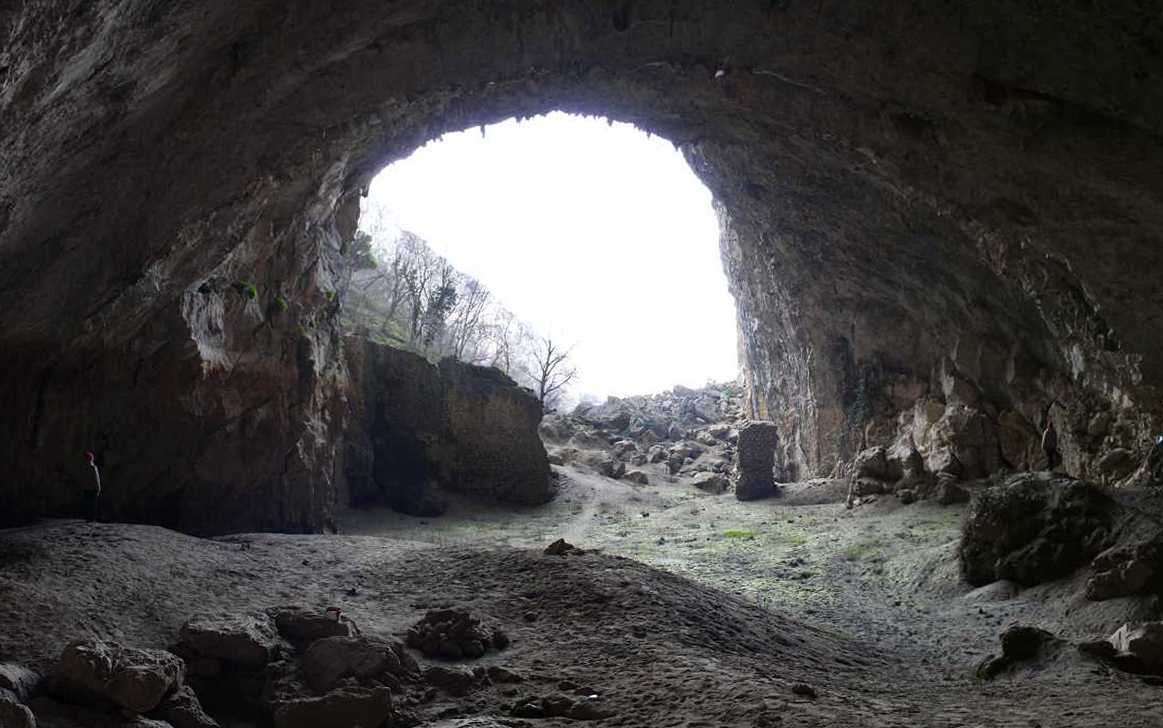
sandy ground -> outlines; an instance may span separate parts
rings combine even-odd
[[[842,505],[842,485],[826,481],[790,486],[784,498],[750,503],[699,492],[682,481],[640,487],[564,467],[557,501],[521,512],[458,505],[442,519],[417,519],[379,510],[347,513],[341,536],[251,535],[206,541],[151,527],[61,522],[0,534],[0,658],[45,668],[68,640],[90,634],[144,646],[166,647],[190,613],[299,603],[319,608],[339,603],[367,633],[398,634],[434,606],[459,605],[508,630],[514,645],[479,662],[502,665],[527,677],[514,688],[491,687],[456,700],[442,695],[417,715],[430,726],[568,725],[565,719],[510,721],[505,708],[524,696],[596,694],[613,715],[600,726],[1163,726],[1163,689],[1083,660],[1069,649],[1059,658],[986,684],[975,681],[973,667],[997,648],[997,634],[1010,622],[1034,623],[1072,640],[1109,634],[1137,608],[1126,599],[1094,605],[1080,598],[1077,579],[1016,593],[996,588],[974,591],[958,582],[954,549],[963,508],[924,503],[902,506],[890,498],[848,512]],[[540,548],[561,536],[590,551],[582,556],[544,556]],[[814,687],[816,699],[792,693],[797,682]]]

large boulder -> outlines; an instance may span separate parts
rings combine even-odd
[[[251,614],[200,614],[190,618],[180,629],[179,638],[181,644],[202,656],[248,667],[260,667],[266,664],[274,655],[279,643],[279,637],[273,620],[265,613],[258,612]]]
[[[895,461],[890,464],[885,446],[877,446],[861,451],[856,457],[853,464],[854,473],[857,477],[870,478],[893,483],[901,477],[901,469]]]
[[[775,455],[779,445],[778,429],[774,423],[758,421],[749,423],[739,431],[735,494],[738,500],[752,500],[777,495],[774,477]]]
[[[13,697],[9,697],[0,693],[0,728],[37,728],[37,722],[31,710]]]
[[[590,424],[607,430],[619,432],[629,430],[633,421],[636,431],[640,431],[647,425],[640,416],[638,409],[629,401],[610,396],[606,402],[598,405],[588,405],[580,406],[574,410],[574,416]]]
[[[406,640],[408,646],[419,650],[428,657],[449,660],[482,657],[489,648],[501,649],[509,643],[503,632],[486,629],[477,618],[465,611],[454,609],[428,611],[425,616],[408,630]]]
[[[417,670],[416,662],[409,656],[401,645],[370,637],[329,637],[315,641],[304,654],[301,663],[303,674],[312,689],[320,693],[326,692],[336,687],[342,679],[352,677],[359,680],[380,679],[396,687],[404,676]]]
[[[1157,540],[1144,543],[1119,545],[1111,548],[1097,555],[1091,565],[1095,573],[1088,579],[1086,586],[1086,597],[1094,602],[1139,594],[1145,592],[1163,590],[1163,543]]]
[[[1144,671],[1155,672],[1163,671],[1163,622],[1154,621],[1150,622],[1124,624],[1108,640],[1118,655],[1133,658],[1143,667]]]
[[[0,689],[6,689],[12,692],[20,702],[27,702],[35,692],[40,682],[41,678],[38,673],[13,663],[0,663]]]
[[[379,728],[387,723],[393,714],[391,691],[385,687],[355,687],[345,686],[318,697],[300,697],[287,700],[279,704],[274,711],[274,728],[319,728],[324,725],[330,728]]]
[[[165,651],[124,647],[117,643],[94,640],[73,642],[65,648],[58,661],[53,676],[55,693],[67,699],[89,702],[107,700],[133,714],[144,714],[158,707],[164,697],[184,685],[185,667],[180,657]]]
[[[971,585],[982,586],[998,579],[1008,579],[1029,586],[1069,575],[1108,545],[1118,505],[1087,483],[1067,478],[1046,478],[1033,474],[1021,474],[1009,478],[1005,483],[984,489],[973,497],[966,515],[958,551],[963,576]]]
[[[1042,657],[1044,652],[1051,652],[1062,646],[1063,642],[1048,631],[1028,625],[1015,624],[1007,628],[1000,636],[1002,651],[1002,655],[988,657],[979,666],[977,672],[978,678],[991,679],[1020,663],[1032,661]]]
[[[698,489],[710,493],[717,494],[725,492],[729,485],[728,479],[717,473],[710,472],[697,475],[692,479],[691,484]]]
[[[279,634],[293,644],[301,646],[309,645],[316,640],[327,637],[348,637],[354,632],[350,622],[339,620],[320,611],[301,607],[286,607],[274,611],[274,622]]]
[[[649,485],[649,477],[646,473],[639,470],[632,470],[627,472],[626,472],[622,479],[626,481],[641,485]]]
[[[161,720],[175,728],[219,728],[219,723],[206,713],[194,692],[189,686],[184,686],[167,695],[158,706],[152,711],[151,716]]]

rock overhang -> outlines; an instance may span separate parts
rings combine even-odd
[[[45,2],[4,14],[9,40],[2,61],[0,158],[0,335],[12,363],[5,386],[20,416],[9,419],[11,460],[50,459],[27,469],[34,483],[65,466],[36,443],[128,439],[116,421],[79,428],[40,414],[59,396],[65,421],[148,391],[184,403],[177,415],[141,404],[125,419],[168,424],[213,438],[273,397],[284,421],[261,447],[272,454],[256,472],[213,477],[264,483],[263,492],[310,489],[303,513],[323,508],[336,475],[329,440],[342,428],[335,405],[345,378],[327,296],[343,279],[342,253],[358,196],[377,169],[445,131],[559,109],[625,120],[675,141],[715,196],[721,214],[723,258],[741,315],[741,344],[756,413],[781,421],[787,461],[817,473],[856,453],[866,436],[908,408],[893,393],[916,387],[937,395],[934,368],[948,360],[997,406],[1020,410],[1027,419],[1051,397],[1077,402],[1072,420],[1109,410],[1136,442],[1150,429],[1161,403],[1151,384],[1163,370],[1163,353],[1157,349],[1163,196],[1159,30],[1146,15],[1071,8],[1043,12],[999,2],[951,5],[852,3],[814,8],[760,2],[512,3],[275,3],[154,3],[106,0],[54,17]],[[106,359],[156,373],[153,379],[99,377],[96,395],[59,379],[62,371],[114,368]],[[202,389],[239,372],[258,385],[228,398],[164,377],[166,368],[206,372]],[[1071,466],[1083,469],[1106,445],[1079,441]],[[325,519],[279,513],[269,521],[317,528]],[[292,301],[292,315],[279,317],[266,306],[276,293]],[[258,302],[246,302],[231,292],[242,281],[256,285]],[[182,492],[207,487],[191,476]],[[218,409],[213,424],[190,424]],[[150,457],[146,443],[126,459]]]

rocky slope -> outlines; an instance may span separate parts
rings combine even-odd
[[[737,383],[720,383],[696,389],[679,386],[659,394],[621,398],[611,397],[603,404],[580,404],[569,414],[548,413],[540,427],[541,436],[548,443],[551,461],[556,464],[575,463],[588,467],[605,476],[645,484],[658,479],[675,480],[674,476],[694,476],[700,487],[713,493],[729,490],[736,459],[737,426],[743,424],[741,391]]]
[[[346,381],[332,300],[362,192],[377,169],[444,131],[560,108],[626,120],[673,140],[714,193],[720,211],[723,257],[737,305],[752,417],[777,421],[797,477],[829,472],[868,445],[889,444],[919,417],[974,431],[988,445],[1002,429],[1028,433],[1054,398],[1068,470],[1091,475],[1104,457],[1140,459],[1148,435],[1159,429],[1163,194],[1163,30],[1153,3],[1020,5],[1005,1],[816,3],[682,0],[501,3],[467,0],[342,3],[113,0],[29,1],[0,8],[0,399],[0,459],[12,465],[0,488],[0,514],[35,514],[58,509],[74,495],[85,449],[96,449],[111,477],[108,497],[124,516],[198,530],[246,527],[316,530],[328,527],[342,487],[337,446]]]

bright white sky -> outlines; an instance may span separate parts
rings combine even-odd
[[[733,379],[737,372],[735,314],[719,255],[718,228],[709,193],[668,140],[649,136],[631,125],[556,113],[518,123],[513,119],[489,127],[446,135],[385,169],[371,184],[368,204],[385,208],[396,224],[419,235],[460,270],[477,278],[510,310],[542,332],[575,346],[574,360],[579,372],[574,395],[621,396],[658,392],[680,384],[699,387],[709,379]]]

